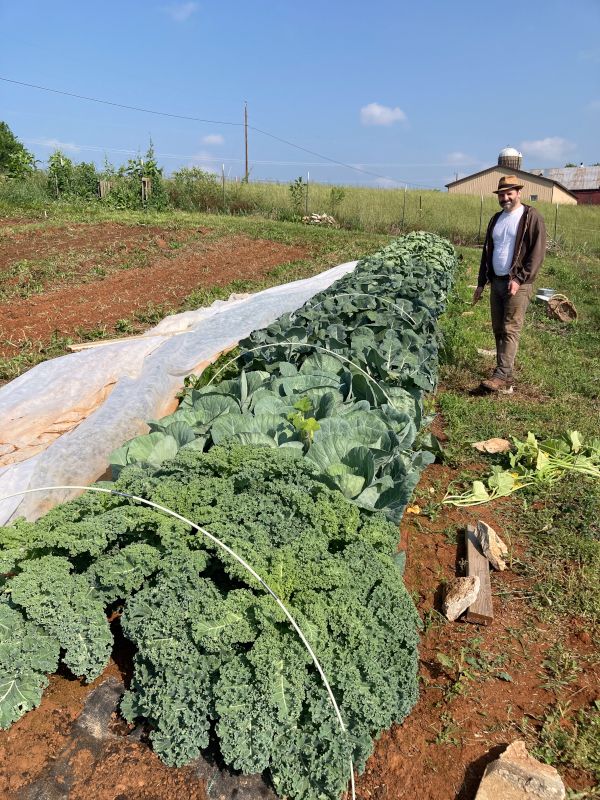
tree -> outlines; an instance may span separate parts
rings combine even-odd
[[[25,148],[14,135],[7,124],[3,120],[0,124],[0,173],[12,177],[21,177],[33,171],[35,167],[35,156]]]

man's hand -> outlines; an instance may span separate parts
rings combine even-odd
[[[485,286],[478,286],[475,290],[473,295],[472,304],[475,305],[481,298],[483,294]]]
[[[509,281],[508,290],[510,296],[514,296],[518,291],[520,287],[519,281],[514,280]]]

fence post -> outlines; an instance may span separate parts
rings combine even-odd
[[[308,216],[309,200],[309,189],[310,173],[311,172],[307,171],[306,196],[305,194],[305,215]]]
[[[478,232],[477,243],[480,244],[481,242],[482,216],[483,214],[483,194],[481,194],[480,204],[479,227]]]
[[[407,184],[405,184],[404,195],[403,204],[402,221],[401,225],[403,232],[405,228],[405,216],[406,206],[407,188]]]
[[[225,176],[225,166],[226,165],[222,164],[222,186],[223,204],[223,208],[224,212],[226,208],[226,197]]]

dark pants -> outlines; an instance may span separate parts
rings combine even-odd
[[[490,300],[492,325],[496,341],[497,363],[493,376],[506,380],[512,380],[514,363],[518,348],[519,340],[525,317],[526,310],[533,292],[533,284],[522,284],[515,295],[509,295],[508,288],[509,281],[508,277],[496,277],[492,279]]]

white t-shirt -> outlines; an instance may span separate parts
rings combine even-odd
[[[518,208],[511,212],[503,211],[497,221],[493,229],[492,235],[493,241],[493,257],[492,261],[495,274],[499,276],[508,275],[510,271],[514,253],[517,231],[519,223],[524,212],[524,207],[521,203]]]

